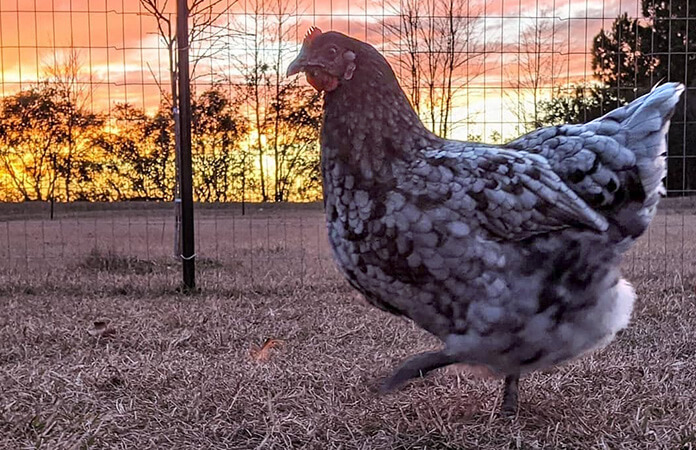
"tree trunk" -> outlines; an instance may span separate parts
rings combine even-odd
[[[169,63],[170,85],[172,100],[172,112],[174,121],[175,141],[175,171],[174,200],[175,228],[174,226],[174,242],[173,247],[174,257],[178,257],[183,254],[181,238],[181,209],[180,186],[180,176],[181,172],[180,161],[180,148],[179,144],[180,124],[178,97],[176,64],[174,46],[175,40],[169,41]]]

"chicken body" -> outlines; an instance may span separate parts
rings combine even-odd
[[[321,135],[323,187],[329,239],[336,261],[350,283],[377,307],[408,317],[443,341],[444,349],[412,357],[386,382],[389,389],[433,369],[457,362],[485,366],[508,377],[563,362],[609,342],[629,321],[635,296],[630,284],[620,277],[621,256],[646,229],[656,210],[665,171],[666,135],[671,115],[684,87],[669,82],[649,94],[590,123],[543,128],[503,146],[447,140],[435,136],[424,127],[399,86],[388,63],[372,46],[336,33],[320,34],[302,48],[303,68],[316,79],[337,77],[325,94],[324,121]],[[350,65],[350,78],[340,77],[346,65]]]

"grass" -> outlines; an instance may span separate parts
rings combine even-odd
[[[178,292],[179,266],[169,255],[169,243],[148,238],[142,212],[133,212],[131,234],[112,237],[104,211],[82,217],[80,222],[63,221],[63,243],[63,252],[40,257],[42,246],[27,238],[26,255],[22,255],[23,244],[12,248],[14,263],[0,271],[0,448],[105,448],[356,449],[645,448],[690,449],[696,447],[696,286],[694,279],[696,217],[686,214],[661,216],[626,261],[626,272],[637,288],[639,297],[631,326],[607,348],[582,359],[545,372],[531,374],[521,381],[521,411],[513,421],[496,416],[502,384],[464,367],[452,367],[415,382],[399,392],[384,396],[376,392],[380,380],[408,355],[438,346],[437,341],[410,323],[369,307],[354,294],[333,267],[324,244],[315,234],[322,231],[320,211],[289,209],[235,219],[224,212],[202,212],[198,278],[201,291],[189,297]],[[36,218],[10,226],[10,244],[25,241],[21,233],[39,231]],[[47,235],[58,236],[56,223],[43,223]],[[205,238],[217,223],[217,247]],[[96,241],[86,231],[89,224],[101,232]],[[125,238],[133,239],[129,253]],[[139,245],[148,241],[147,252]]]

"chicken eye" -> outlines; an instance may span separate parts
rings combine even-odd
[[[329,47],[327,51],[329,57],[335,57],[338,51],[336,47]]]

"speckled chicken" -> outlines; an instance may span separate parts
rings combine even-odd
[[[388,62],[370,45],[344,35],[310,28],[299,54],[288,68],[288,75],[304,72],[310,84],[324,93],[324,118],[321,136],[321,164],[329,239],[336,261],[350,283],[375,306],[409,318],[444,342],[441,350],[415,355],[398,368],[383,386],[388,390],[437,368],[456,363],[485,366],[505,378],[502,412],[509,414],[517,410],[517,385],[520,374],[561,363],[607,343],[629,322],[635,296],[631,285],[620,276],[621,256],[648,227],[664,189],[666,138],[670,119],[684,86],[667,82],[641,98],[590,123],[542,128],[502,146],[441,139],[426,129],[403,93]]]

